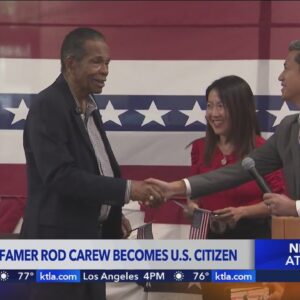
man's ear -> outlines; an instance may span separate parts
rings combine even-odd
[[[67,72],[70,71],[72,71],[74,67],[75,61],[74,57],[71,56],[67,56],[65,59],[65,67]]]

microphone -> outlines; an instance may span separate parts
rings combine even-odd
[[[242,166],[244,169],[244,170],[248,171],[253,178],[257,183],[262,191],[265,193],[272,193],[271,189],[269,187],[262,176],[260,175],[255,167],[255,163],[253,159],[249,157],[245,157],[242,161]]]

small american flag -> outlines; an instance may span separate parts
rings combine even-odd
[[[189,239],[206,239],[209,223],[210,216],[210,212],[209,211],[199,210],[195,209],[197,210],[194,210],[192,222],[189,235]]]
[[[142,226],[137,229],[138,230],[137,233],[137,239],[153,239],[152,224],[153,223],[148,223]]]

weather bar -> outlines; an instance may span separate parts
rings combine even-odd
[[[300,282],[300,273],[295,270],[286,271],[278,270],[190,270],[105,270],[51,270],[0,270],[0,284],[4,284],[7,282],[29,282],[34,282],[41,283],[46,282],[51,283],[68,283],[91,282],[179,282],[271,282],[275,281],[290,282]]]

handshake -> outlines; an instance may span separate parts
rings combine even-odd
[[[131,188],[130,199],[134,201],[141,201],[142,203],[152,207],[156,207],[161,205],[169,199],[174,196],[181,195],[186,195],[186,187],[184,181],[180,180],[181,181],[167,182],[156,179],[150,178],[143,181],[131,181]]]

